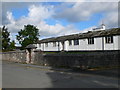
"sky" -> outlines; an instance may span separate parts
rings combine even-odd
[[[15,35],[17,35],[17,34],[19,30],[24,28],[24,25],[31,24],[35,26],[39,29],[40,36],[39,39],[47,38],[51,37],[55,37],[59,36],[72,34],[85,32],[92,29],[93,28],[98,27],[103,23],[105,24],[107,29],[111,28],[115,28],[118,27],[118,2],[86,2],[82,1],[84,2],[2,2],[2,25],[5,25],[8,29],[8,30],[11,34],[10,36],[11,40],[15,40],[17,44],[18,45],[19,45]]]

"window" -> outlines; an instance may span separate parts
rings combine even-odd
[[[74,41],[74,45],[79,45],[79,40],[77,39],[75,40]]]
[[[88,44],[94,44],[94,38],[92,37],[93,38],[88,38]]]
[[[72,40],[69,40],[69,46],[72,45]]]
[[[56,47],[56,42],[53,42],[53,47]]]
[[[41,47],[41,44],[39,44],[39,47]]]
[[[45,47],[48,47],[48,43],[45,43]]]
[[[106,43],[113,43],[113,36],[106,36],[105,39]]]

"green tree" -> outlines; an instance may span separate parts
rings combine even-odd
[[[15,45],[15,41],[13,39],[10,43],[10,48],[8,49],[13,50],[16,48]]]
[[[2,28],[0,26],[0,51],[2,51]]]
[[[3,25],[2,32],[2,37],[1,35],[2,39],[2,50],[9,50],[10,40],[9,35],[10,37],[10,32],[8,32],[8,29],[4,26]]]
[[[27,45],[35,43],[38,41],[40,35],[39,34],[39,30],[36,26],[30,25],[25,25],[23,30],[22,28],[18,33],[18,35],[16,35],[16,39],[20,42],[18,43],[21,44],[23,50]]]

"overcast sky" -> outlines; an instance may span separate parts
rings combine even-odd
[[[97,27],[101,25],[102,21],[106,26],[106,28],[114,28],[118,27],[118,3],[116,2],[33,2],[3,2],[2,5],[2,24],[7,26],[8,29],[11,34],[11,39],[15,40],[15,35],[16,35],[18,31],[24,27],[24,25],[31,24],[37,26],[38,29],[39,27],[39,32],[41,36],[40,38],[52,37],[56,36],[65,35],[82,32],[85,31],[92,29],[93,27]]]

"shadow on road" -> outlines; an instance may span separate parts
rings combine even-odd
[[[105,70],[89,71],[82,71],[78,69],[73,70],[71,69],[65,69],[50,67],[52,68],[37,66],[38,65],[34,65],[22,64],[18,63],[4,62],[3,65],[3,79],[4,89],[5,87],[10,88],[118,88],[118,79],[115,77],[117,77],[118,69]],[[107,76],[113,77],[115,78],[110,78]]]

